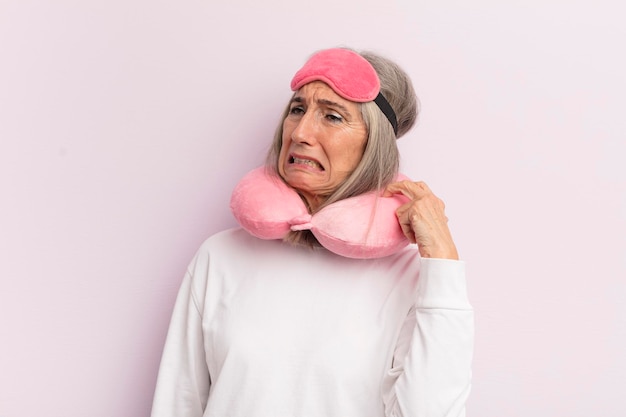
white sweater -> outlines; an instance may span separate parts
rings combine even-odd
[[[239,228],[215,234],[204,243],[190,265],[177,298],[163,355],[151,417],[415,417],[463,417],[470,386],[473,339],[473,311],[467,299],[463,262],[438,259],[421,259],[415,245],[386,258],[363,260],[343,258],[324,249],[293,247],[280,241],[260,241]]]

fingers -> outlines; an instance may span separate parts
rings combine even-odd
[[[425,195],[432,194],[432,192],[425,182],[414,182],[407,180],[403,181],[397,182],[388,185],[385,191],[385,196],[390,196],[394,194],[403,194],[408,198],[412,200],[420,198]]]
[[[427,205],[435,208],[447,219],[444,214],[445,208],[444,202],[435,195],[425,182],[420,182],[402,181],[400,182],[392,183],[385,190],[385,196],[390,196],[394,194],[401,194],[407,197],[413,203],[419,202],[420,205]],[[408,204],[400,208],[403,211],[408,208],[411,204]]]
[[[448,219],[445,213],[445,205],[442,200],[437,197],[424,182],[400,181],[389,185],[386,189],[385,195],[390,196],[396,194],[401,194],[407,197],[410,201],[398,208],[396,212],[399,223],[405,236],[413,243],[417,243],[423,257],[441,257],[453,259],[458,259],[458,255],[447,225]]]

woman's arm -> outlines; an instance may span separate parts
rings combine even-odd
[[[387,415],[397,417],[465,417],[465,404],[471,387],[471,364],[473,352],[474,326],[473,310],[467,298],[464,264],[458,260],[458,253],[450,232],[444,204],[424,182],[401,181],[387,186],[387,194],[401,193],[412,200],[397,210],[398,220],[403,231],[410,241],[417,244],[422,258],[414,306],[409,313],[404,324],[395,349],[393,365],[386,378],[383,394]]]
[[[180,288],[172,316],[161,362],[153,404],[151,417],[201,417],[207,404],[210,382],[206,361],[202,329],[202,308],[194,294],[193,287],[193,276],[189,271],[185,277]]]
[[[459,261],[423,258],[419,277],[416,302],[405,321],[395,349],[393,364],[386,377],[383,391],[386,415],[392,417],[465,417],[465,403],[469,394],[471,383],[471,365],[473,350],[473,310],[467,299],[465,282],[464,263]]]

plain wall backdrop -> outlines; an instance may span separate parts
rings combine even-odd
[[[0,0],[0,417],[148,417],[161,352],[176,293],[188,262],[205,237],[236,224],[227,207],[232,187],[245,172],[261,163],[289,91],[290,77],[314,50],[342,45],[379,52],[399,62],[412,77],[423,107],[418,127],[400,141],[403,171],[414,179],[424,180],[444,199],[460,253],[467,263],[470,294],[477,320],[473,391],[468,406],[468,417],[625,416],[626,383],[626,72],[624,6],[614,1],[425,1],[321,0],[311,3],[282,1]]]

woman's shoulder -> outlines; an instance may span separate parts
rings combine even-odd
[[[300,251],[280,240],[268,240],[260,239],[251,235],[242,228],[233,228],[221,231],[212,235],[203,242],[197,252],[195,258],[195,262],[210,262],[214,264],[224,265],[231,269],[245,266],[249,262],[266,262],[278,258],[290,257],[295,255]]]
[[[244,240],[251,235],[246,232],[240,227],[235,227],[220,231],[208,237],[203,243],[201,247],[208,246],[218,243],[222,244],[232,242]]]
[[[225,254],[234,251],[238,253],[258,249],[260,240],[251,235],[240,227],[236,227],[220,231],[207,238],[201,245],[198,252],[201,253],[216,253]]]

